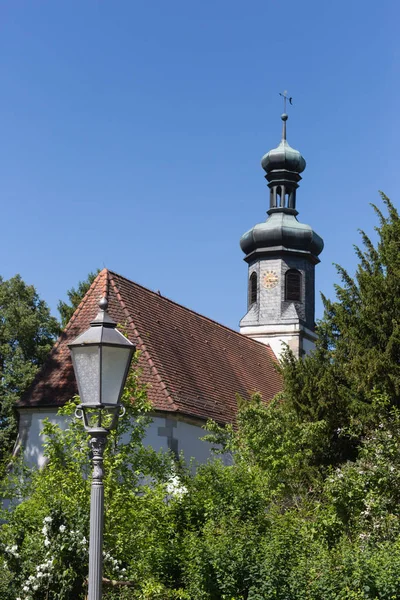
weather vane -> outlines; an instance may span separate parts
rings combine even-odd
[[[293,99],[292,97],[288,97],[287,92],[287,90],[286,89],[283,93],[279,93],[280,96],[283,97],[284,105],[284,113],[286,113],[286,101],[288,100],[290,105],[293,105],[292,99]]]

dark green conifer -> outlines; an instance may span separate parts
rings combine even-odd
[[[400,405],[400,217],[395,207],[385,195],[381,194],[388,213],[385,217],[381,210],[373,205],[379,221],[376,244],[361,230],[362,246],[354,248],[359,261],[355,276],[351,277],[343,267],[336,266],[342,282],[335,286],[336,299],[332,301],[324,297],[324,315],[317,325],[318,337],[315,353],[297,362],[289,351],[285,353],[282,364],[285,397],[289,405],[293,406],[301,419],[313,421],[324,420],[327,424],[328,438],[320,452],[320,461],[331,463],[354,457],[358,436],[364,433],[369,426],[375,426],[376,413],[374,399],[378,394],[388,396],[390,405]]]

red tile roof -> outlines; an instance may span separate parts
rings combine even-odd
[[[103,296],[107,296],[109,304],[109,313],[116,322],[126,324],[128,336],[141,352],[139,363],[144,381],[150,384],[149,397],[155,410],[172,412],[195,418],[205,419],[212,418],[221,423],[233,422],[236,411],[236,393],[246,397],[254,391],[259,391],[266,402],[281,390],[281,379],[275,369],[276,358],[269,346],[259,343],[192,311],[104,268],[95,280],[52,350],[46,363],[31,387],[18,403],[18,408],[58,407],[78,393],[67,344],[88,327],[98,311],[98,301]]]

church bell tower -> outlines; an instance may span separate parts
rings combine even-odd
[[[282,139],[278,147],[268,152],[262,159],[261,164],[266,173],[270,195],[270,200],[267,220],[256,225],[242,236],[240,244],[245,256],[244,260],[248,263],[248,310],[240,323],[240,333],[264,343],[268,343],[279,358],[286,342],[298,358],[313,350],[316,337],[314,320],[315,304],[315,266],[319,261],[318,257],[323,248],[323,241],[309,225],[303,224],[297,220],[296,194],[306,163],[301,153],[290,147],[286,139],[286,124],[288,116],[285,112],[281,117],[283,122]]]

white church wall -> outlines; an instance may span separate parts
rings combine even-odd
[[[179,440],[179,452],[183,450],[184,458],[188,464],[191,458],[193,458],[200,464],[207,462],[211,455],[211,445],[208,443],[201,440],[204,435],[206,435],[206,431],[198,426],[182,421],[177,421],[177,436]]]
[[[45,458],[43,454],[43,437],[40,435],[43,428],[43,423],[45,419],[49,419],[53,423],[57,424],[64,429],[67,425],[68,421],[66,417],[58,415],[56,410],[44,410],[38,409],[34,411],[21,409],[20,412],[19,433],[17,443],[17,450],[22,449],[26,463],[30,466],[42,467],[45,463]]]
[[[188,464],[192,458],[198,463],[205,463],[211,455],[211,445],[200,440],[205,434],[202,426],[169,416],[159,416],[155,415],[147,430],[144,442],[145,446],[151,446],[157,451],[161,449],[166,450],[170,449],[177,454],[183,453]],[[48,419],[53,423],[60,425],[63,429],[67,427],[69,418],[57,415],[57,410],[21,410],[19,433],[17,444],[17,449],[23,451],[25,460],[28,465],[42,468],[46,462],[43,451],[43,438],[41,434],[44,420]]]
[[[266,339],[264,338],[254,338],[261,342],[269,345],[273,351],[276,357],[280,358],[287,344],[297,357],[299,350],[299,336],[279,335],[277,336],[272,336]]]
[[[299,352],[300,328],[298,324],[293,323],[279,326],[269,324],[250,327],[242,327],[240,330],[241,333],[250,337],[262,343],[269,345],[278,359],[280,358],[284,350],[286,343],[297,356]]]
[[[275,324],[269,324],[241,327],[240,332],[245,335],[262,343],[269,345],[278,359],[280,358],[287,344],[297,357],[301,351],[301,354],[308,354],[314,350],[315,346],[315,341],[317,337],[315,333],[299,323],[291,323],[289,324],[281,324],[278,326]]]

